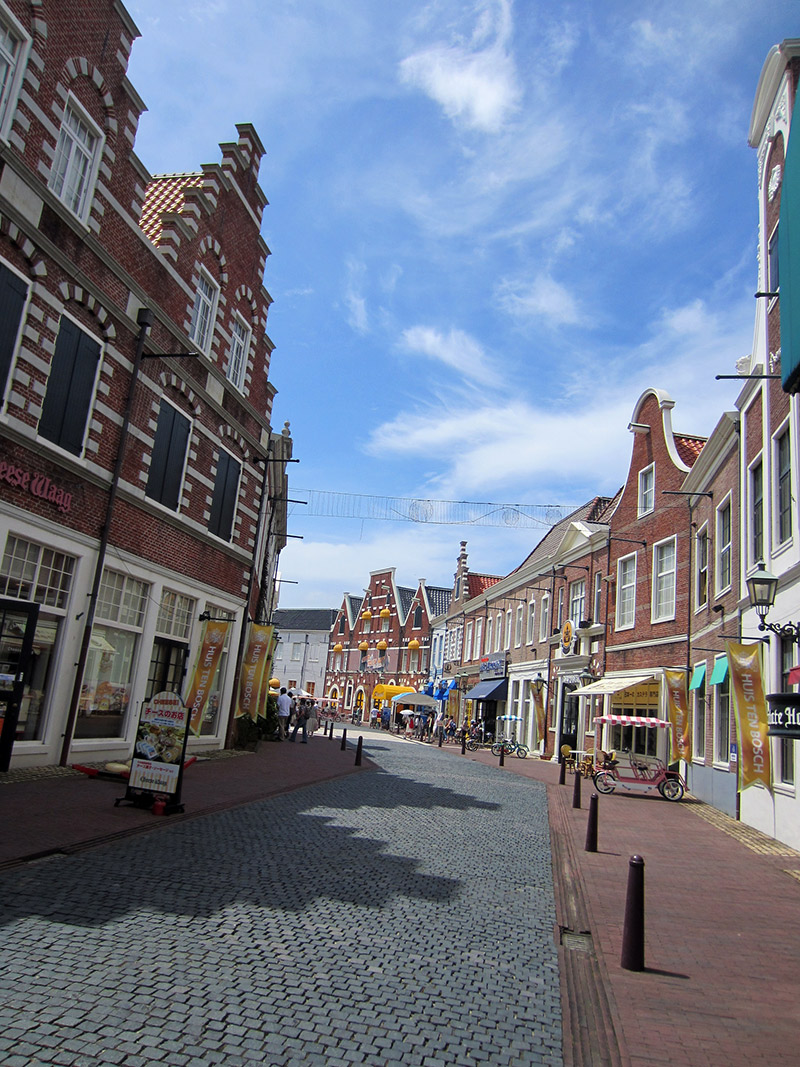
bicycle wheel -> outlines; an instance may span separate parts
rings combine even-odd
[[[659,791],[664,798],[671,801],[678,801],[682,799],[685,790],[683,784],[679,778],[666,778],[658,787]]]
[[[491,753],[498,758],[503,750],[503,746],[500,742],[495,742],[491,747]]]
[[[594,775],[593,779],[595,786],[600,793],[606,794],[610,794],[614,792],[616,783],[612,775],[605,771],[601,771]]]
[[[471,739],[466,742],[466,747],[469,751],[474,752],[478,750],[479,746],[478,742],[473,739]]]
[[[516,749],[514,754],[518,757],[517,758],[523,759],[527,757],[529,753],[529,749],[523,745],[517,745]]]

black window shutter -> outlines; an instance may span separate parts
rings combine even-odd
[[[146,495],[177,511],[190,425],[188,420],[169,404],[162,401],[160,408],[146,491]]]
[[[0,397],[4,393],[9,374],[23,309],[27,294],[27,283],[0,264]]]
[[[39,434],[75,454],[80,454],[100,355],[100,346],[65,317],[61,321],[39,425]]]
[[[240,469],[240,464],[227,453],[221,451],[219,460],[209,521],[209,530],[216,535],[225,540],[230,540],[231,535],[237,495]]]

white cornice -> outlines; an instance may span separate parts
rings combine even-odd
[[[787,39],[770,49],[762,68],[757,87],[748,134],[748,142],[751,147],[757,148],[761,142],[762,136],[787,66],[791,59],[800,55],[800,38]]]

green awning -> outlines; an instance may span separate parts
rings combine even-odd
[[[724,681],[728,672],[728,660],[726,656],[716,660],[711,676],[709,680],[709,685],[717,685]]]
[[[706,671],[706,663],[701,663],[695,667],[690,681],[688,686],[689,690],[698,689],[703,682]]]

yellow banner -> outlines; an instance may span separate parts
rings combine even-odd
[[[242,663],[235,714],[235,719],[248,714],[255,723],[258,716],[262,682],[269,657],[269,652],[272,642],[273,627],[253,624],[251,627],[248,648]]]
[[[735,715],[739,745],[739,792],[752,785],[760,785],[772,792],[767,710],[762,678],[759,644],[745,645],[727,641],[726,646],[733,692]]]
[[[537,693],[536,689],[532,688],[533,700],[536,721],[537,739],[537,743],[546,738],[546,712],[543,691]]]
[[[203,622],[202,638],[194,668],[191,684],[184,703],[190,710],[190,728],[193,734],[199,735],[210,688],[214,679],[230,626],[230,621],[212,621]]]
[[[683,669],[664,669],[668,707],[668,716],[671,726],[671,754],[673,760],[683,759],[691,762],[691,718],[688,705],[687,674]]]

